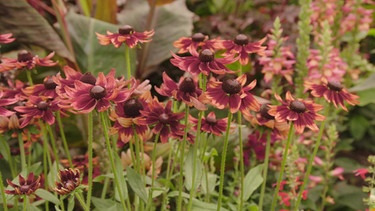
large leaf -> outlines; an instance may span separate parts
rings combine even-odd
[[[67,23],[69,32],[73,41],[78,64],[83,72],[87,72],[86,71],[98,73],[99,72],[103,72],[108,73],[112,67],[117,70],[117,74],[122,71],[125,71],[125,51],[122,47],[117,49],[113,46],[103,46],[99,44],[97,37],[95,33],[96,32],[104,34],[108,31],[114,32],[118,31],[118,26],[94,19],[94,18],[87,17],[73,13],[74,12],[69,12],[66,18]]]
[[[149,47],[149,51],[145,60],[146,62],[144,69],[142,70],[141,78],[143,78],[155,70],[156,66],[160,64],[163,61],[171,57],[170,52],[178,50],[173,47],[173,42],[183,36],[187,36],[191,35],[193,27],[193,13],[188,10],[184,0],[179,0],[172,3],[157,7],[153,19],[155,24],[154,27],[155,33]],[[141,31],[145,30],[146,21],[149,11],[149,6],[147,1],[132,0],[128,0],[126,7],[119,15],[118,20],[120,24],[125,24],[132,25],[137,30]]]
[[[43,189],[37,189],[35,192],[36,195],[43,199],[51,202],[55,204],[56,205],[60,204],[60,201],[55,195],[48,191]]]
[[[247,201],[256,189],[262,184],[263,180],[262,176],[263,164],[261,164],[251,169],[250,170],[246,175],[244,179],[244,187],[243,200],[246,201]]]
[[[369,77],[361,82],[361,83],[350,89],[351,92],[356,92],[360,97],[360,105],[363,106],[364,106],[370,103],[375,103],[375,73],[372,73]]]
[[[18,42],[26,44],[31,44],[39,46],[51,51],[55,51],[59,55],[72,61],[75,61],[73,57],[68,50],[58,35],[44,18],[33,8],[24,0],[0,0],[0,33],[12,33]]]
[[[190,148],[186,159],[184,164],[185,178],[185,188],[186,186],[187,190],[191,190],[192,188],[195,190],[198,188],[201,183],[201,181],[203,174],[203,165],[201,161],[198,157],[199,156],[196,157],[195,174],[195,183],[193,188],[192,185],[193,181],[194,162],[194,149],[192,148]]]
[[[147,202],[148,198],[148,193],[145,187],[145,183],[142,180],[142,176],[130,167],[127,167],[126,169],[128,182],[133,191],[145,202]]]

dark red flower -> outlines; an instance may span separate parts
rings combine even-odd
[[[52,189],[58,194],[61,195],[66,195],[70,193],[76,189],[80,184],[80,170],[76,168],[74,169],[69,168],[69,169],[60,170],[58,176],[60,181],[58,182],[57,180],[55,183],[56,187]]]
[[[189,106],[193,106],[199,110],[205,110],[207,109],[204,103],[207,101],[201,89],[198,87],[197,82],[193,77],[181,77],[178,83],[174,82],[164,71],[163,74],[163,82],[160,88],[155,87],[155,90],[160,94],[164,96],[173,97],[178,101],[182,101]]]
[[[226,54],[238,55],[240,64],[244,65],[248,64],[249,60],[249,55],[253,53],[256,53],[260,55],[264,55],[264,51],[266,47],[261,45],[265,42],[266,38],[264,38],[256,42],[252,43],[249,42],[249,38],[245,35],[244,34],[240,34],[236,36],[234,40],[227,40],[223,41],[222,45],[223,45],[226,50],[227,48],[227,52]]]
[[[358,96],[350,93],[345,89],[341,83],[335,80],[333,80],[327,81],[324,77],[322,80],[322,84],[312,84],[308,82],[305,82],[306,87],[311,90],[311,94],[315,97],[324,97],[328,102],[333,103],[336,108],[340,106],[346,111],[348,111],[346,107],[345,106],[344,102],[346,102],[351,105],[354,105],[359,104],[358,98],[360,98]]]
[[[160,139],[162,143],[166,143],[169,137],[183,137],[183,131],[184,125],[180,124],[180,120],[184,117],[184,113],[173,113],[171,109],[172,105],[172,101],[168,101],[165,106],[156,99],[149,103],[148,107],[144,110],[140,110],[141,114],[146,117],[145,122],[146,124],[154,126],[152,130],[153,134],[160,134]]]
[[[201,131],[203,131],[207,133],[210,133],[216,136],[221,136],[226,130],[226,129],[228,122],[228,118],[217,119],[215,114],[214,112],[210,112],[207,116],[208,117],[203,117],[201,121]],[[197,129],[198,121],[199,120],[191,116],[189,116],[189,120],[194,124],[193,128],[196,132]]]
[[[4,34],[0,34],[0,44],[5,44],[13,42],[15,39],[16,38],[11,37],[14,35],[11,33],[8,33]]]
[[[280,96],[274,94],[277,100],[283,104],[279,106],[270,106],[270,110],[268,112],[270,115],[275,116],[276,121],[282,121],[286,122],[290,121],[294,122],[294,126],[297,133],[302,134],[306,126],[307,127],[314,131],[318,131],[319,129],[314,121],[322,121],[326,118],[324,116],[317,113],[319,111],[323,109],[323,105],[315,104],[313,101],[293,98],[290,92],[287,92],[286,97],[286,101],[283,101]]]
[[[132,91],[123,89],[125,84],[118,84],[115,78],[115,73],[113,70],[106,76],[101,72],[100,72],[94,84],[89,83],[85,83],[80,80],[74,80],[74,88],[68,87],[64,88],[69,99],[71,99],[71,106],[77,111],[83,113],[88,113],[95,109],[101,112],[106,110],[110,107],[111,103],[118,103],[123,102],[128,99]]]
[[[32,86],[26,87],[23,91],[26,95],[30,96],[31,95],[39,96],[43,96],[51,98],[55,98],[58,96],[56,92],[56,90],[57,84],[54,82],[52,77],[50,76],[49,76],[44,79],[43,84],[36,84]]]
[[[58,105],[58,100],[55,100],[50,98],[39,96],[29,96],[28,100],[24,106],[17,106],[13,109],[20,113],[23,119],[22,124],[21,122],[20,128],[22,128],[26,126],[30,123],[31,120],[36,119],[42,119],[50,125],[52,125],[55,121],[54,112],[60,110],[60,108]]]
[[[34,193],[41,185],[41,178],[39,175],[36,179],[33,173],[30,173],[26,180],[23,176],[19,175],[18,181],[19,179],[19,185],[14,183],[11,181],[7,179],[6,182],[15,190],[5,190],[6,195],[7,194],[14,195],[30,195]]]
[[[215,106],[220,109],[225,109],[223,108],[229,107],[231,113],[235,113],[239,110],[244,111],[248,109],[255,111],[257,111],[260,109],[260,105],[254,97],[250,92],[256,85],[256,80],[252,81],[249,85],[245,85],[248,77],[244,74],[239,77],[235,79],[230,79],[232,78],[227,79],[222,82],[211,79],[207,85],[207,97],[211,100],[211,104]]]
[[[120,28],[119,27],[118,33],[114,33],[107,31],[107,35],[104,35],[97,33],[96,34],[100,44],[103,45],[108,45],[112,43],[116,48],[118,48],[123,44],[121,43],[125,43],[128,47],[133,48],[139,43],[150,42],[151,38],[154,34],[153,30],[149,31],[139,32],[135,31],[132,26],[126,25]]]
[[[31,53],[25,50],[23,50],[18,53],[18,55],[17,59],[8,58],[4,58],[2,59],[1,60],[0,72],[2,72],[14,69],[20,69],[25,68],[29,70],[33,70],[35,66],[54,66],[58,63],[51,60],[55,53],[53,52],[48,55],[44,58],[40,58],[37,56],[32,55]]]
[[[75,168],[79,169],[81,174],[83,175],[83,178],[81,183],[86,185],[88,182],[88,156],[87,154],[85,155],[80,155],[74,156],[72,160],[73,166]],[[100,170],[99,166],[98,157],[94,157],[93,160],[93,178],[94,178],[100,175]],[[64,167],[68,168],[70,165],[68,160],[66,159],[61,159],[60,161]]]
[[[179,49],[178,53],[180,54],[185,53],[192,51],[197,51],[200,49],[198,48],[205,49],[209,49],[213,51],[219,49],[223,49],[222,42],[222,40],[217,39],[213,39],[209,40],[207,35],[205,35],[201,33],[196,33],[189,37],[182,37],[173,43],[174,47],[175,47]]]
[[[17,98],[3,98],[4,94],[4,91],[0,90],[0,116],[10,116],[16,112],[14,112],[9,110],[5,108],[5,106],[11,105],[19,101],[18,100]]]
[[[235,73],[228,69],[225,65],[237,61],[230,55],[223,58],[215,58],[215,52],[209,49],[205,49],[199,52],[192,50],[190,52],[192,56],[181,57],[176,55],[177,54],[172,53],[173,58],[170,60],[173,65],[195,76],[201,73],[208,76],[212,73],[219,74]]]

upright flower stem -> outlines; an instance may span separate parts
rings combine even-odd
[[[4,211],[8,211],[7,204],[7,202],[5,193],[4,189],[5,190],[3,182],[3,180],[2,175],[0,170],[0,189],[2,201]]]
[[[244,183],[244,159],[242,134],[242,114],[243,113],[239,112],[237,114],[238,129],[239,137],[240,159],[240,195],[238,207],[238,210],[241,210],[243,207],[243,201]]]
[[[268,170],[269,161],[270,149],[271,135],[271,131],[267,131],[267,140],[266,145],[265,158],[263,172],[263,179],[264,179],[262,184],[260,197],[259,199],[259,203],[258,207],[260,211],[262,211],[264,197],[265,193],[266,185]]]
[[[33,70],[26,70],[26,74],[28,81],[29,85],[32,86],[34,85],[33,80],[31,75],[31,71]]]
[[[89,211],[89,209],[85,203],[82,196],[77,192],[75,192],[74,197],[75,195],[75,199],[76,197],[82,207],[84,211]]]
[[[89,112],[91,113],[88,113],[88,120],[87,124],[88,128],[88,141],[87,139],[88,145],[88,164],[89,162],[88,171],[88,188],[86,202],[86,206],[89,210],[90,209],[91,201],[93,177],[93,112]],[[111,153],[109,152],[108,152],[109,154]]]
[[[224,180],[225,167],[227,148],[228,148],[229,138],[230,127],[233,114],[229,111],[228,114],[228,122],[226,130],[226,133],[224,141],[224,145],[222,151],[221,164],[220,173],[220,177],[219,182],[220,180],[219,189],[219,193],[217,205],[217,211],[220,211],[221,207],[223,194]]]
[[[170,150],[169,151],[168,156],[166,177],[166,181],[170,181],[171,176],[172,154],[174,150],[173,149],[173,148]],[[166,210],[166,206],[168,195],[167,197],[167,192],[165,191],[163,195],[162,206],[161,205],[161,210]],[[171,143],[171,141],[168,143],[173,147],[174,145],[174,143]]]
[[[56,113],[56,117],[58,124],[60,133],[63,144],[63,145],[67,159],[68,159],[69,165],[71,167],[73,167],[72,159],[70,155],[68,146],[63,126],[60,112],[59,111]]]
[[[27,195],[23,195],[23,211],[27,211],[28,207],[28,199]]]
[[[46,124],[47,131],[49,135],[52,148],[55,159],[56,164],[57,172],[59,171],[59,156],[57,150],[56,143],[56,139],[55,141],[54,135],[51,128],[49,124],[46,123],[45,126]]]
[[[324,120],[321,125],[320,128],[319,134],[318,135],[317,140],[315,143],[314,149],[312,154],[310,155],[309,160],[307,166],[307,170],[306,170],[303,182],[299,189],[299,192],[297,200],[295,206],[295,211],[296,211],[300,210],[298,209],[301,201],[303,192],[308,182],[310,174],[312,169],[312,165],[315,157],[320,146],[321,141],[325,126],[326,120]]]
[[[112,152],[113,152],[110,141],[108,131],[107,121],[106,119],[105,112],[99,112],[100,114],[101,120],[103,127],[103,131],[105,138],[106,145],[110,161],[111,166],[114,176],[115,183],[119,196],[120,201],[124,210],[125,208],[126,210],[125,199],[123,195],[122,188],[127,188],[125,187],[121,187],[120,182],[120,176],[122,175],[118,175],[117,172],[115,163],[114,158]]]
[[[125,59],[126,65],[127,77],[128,81],[131,77],[132,75],[131,67],[130,54],[130,49],[126,44],[125,47]]]
[[[24,170],[26,169],[27,165],[26,160],[26,156],[25,152],[24,143],[22,136],[22,132],[21,132],[19,133],[18,134],[18,141],[20,150],[21,164],[21,169]]]
[[[275,211],[277,199],[278,199],[278,194],[280,189],[281,181],[282,181],[287,159],[289,148],[290,143],[293,135],[293,130],[294,124],[292,123],[291,122],[290,126],[287,140],[284,151],[282,160],[281,167],[278,179],[276,188],[274,194],[271,206],[271,211]]]
[[[186,105],[185,112],[184,122],[185,126],[184,130],[184,134],[181,146],[180,153],[180,166],[179,185],[179,190],[177,206],[177,210],[180,211],[182,210],[182,198],[183,182],[184,171],[183,170],[184,162],[185,144],[187,140],[187,128],[189,112],[189,106]]]
[[[152,155],[152,169],[151,184],[150,193],[149,197],[148,204],[151,204],[152,202],[152,195],[155,182],[155,166],[156,154],[156,150],[157,142],[159,138],[160,134],[158,133],[157,132],[155,139],[154,139]]]

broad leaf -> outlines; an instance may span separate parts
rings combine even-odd
[[[361,97],[359,99],[361,107],[362,106],[364,106],[370,103],[375,103],[375,73],[373,73],[366,79],[361,82],[361,83],[350,89],[351,92],[357,92],[355,93]]]
[[[16,42],[27,44],[31,44],[39,46],[49,50],[54,51],[61,56],[70,60],[75,61],[73,57],[68,50],[58,35],[45,19],[32,7],[24,0],[0,0],[0,33],[13,33],[14,37],[16,38]]]
[[[118,181],[120,185],[122,193],[124,199],[127,199],[128,197],[128,191],[125,178],[124,179],[123,172],[124,174],[122,163],[120,158],[118,154],[112,151],[109,153],[112,153],[114,155],[115,159],[115,170],[118,176]],[[118,189],[116,188],[115,187],[116,192],[115,192],[118,197],[119,197],[118,193],[120,192],[116,190]]]
[[[262,176],[263,164],[262,164],[250,169],[250,170],[246,175],[244,179],[244,187],[243,200],[246,201],[247,201],[256,189],[262,184],[263,180]]]
[[[155,24],[153,28],[155,32],[149,47],[149,51],[145,59],[146,63],[144,69],[141,69],[140,77],[143,78],[151,73],[155,71],[155,67],[165,60],[171,57],[170,52],[178,50],[173,47],[173,42],[184,36],[190,36],[193,28],[193,13],[188,10],[185,4],[185,1],[174,1],[173,3],[167,4],[156,8],[155,15],[153,19]],[[119,23],[131,25],[137,30],[141,31],[145,30],[145,26],[149,10],[149,6],[147,1],[132,0],[128,0],[126,7],[119,15]]]
[[[104,199],[93,197],[92,198],[92,203],[94,204],[95,208],[95,210],[121,210],[121,204],[117,202],[110,199]],[[115,207],[116,209],[113,208]],[[117,209],[118,208],[120,209]]]
[[[41,189],[37,189],[35,192],[36,195],[43,199],[47,201],[49,201],[55,204],[56,205],[60,204],[60,200],[53,194],[52,193],[47,191],[48,190]]]
[[[133,191],[145,202],[147,203],[148,199],[148,193],[146,189],[145,184],[142,180],[142,176],[130,167],[127,167],[126,169],[128,182]]]
[[[192,187],[194,166],[194,149],[192,148],[190,148],[184,164],[185,178],[185,188],[186,186],[187,190],[191,190],[193,188],[194,190],[198,188],[201,183],[201,181],[203,173],[203,165],[200,160],[198,156],[196,157],[195,176],[195,182],[194,187]]]

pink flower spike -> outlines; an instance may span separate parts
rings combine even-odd
[[[369,173],[368,169],[364,168],[360,168],[353,171],[354,174],[355,172],[355,176],[360,176],[364,181],[366,178],[366,174]]]

